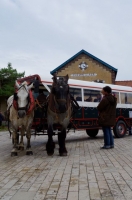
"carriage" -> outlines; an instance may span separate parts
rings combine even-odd
[[[103,83],[88,82],[79,80],[69,79],[70,93],[72,98],[76,100],[79,105],[79,107],[72,101],[73,110],[67,130],[71,129],[78,130],[86,130],[87,135],[91,137],[96,137],[96,136],[101,128],[98,124],[98,115],[97,106],[101,98],[100,90],[104,87]],[[112,88],[113,93],[117,98],[116,120],[116,124],[113,128],[114,135],[119,138],[124,137],[127,132],[127,130],[131,131],[132,121],[132,88],[130,87],[114,85],[107,84]],[[39,75],[35,74],[36,75],[29,76],[17,80],[21,83],[26,80],[29,83],[33,82],[33,81],[36,76],[40,81],[39,92],[40,94],[36,102],[35,114],[32,126],[32,134],[39,135],[47,135],[47,118],[46,114],[47,98],[50,92],[52,84],[52,78],[46,78],[42,80]],[[58,134],[60,130],[60,124],[54,124],[54,134]]]

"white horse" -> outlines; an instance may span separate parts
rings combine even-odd
[[[22,149],[24,149],[23,136],[25,133],[26,132],[27,141],[26,154],[28,155],[33,154],[30,143],[31,133],[31,126],[33,121],[34,113],[34,109],[35,105],[32,93],[30,90],[33,86],[33,84],[32,83],[29,87],[27,84],[27,82],[23,82],[20,86],[16,80],[16,85],[17,91],[15,94],[8,98],[7,103],[7,109],[9,109],[9,120],[10,120],[13,132],[13,135],[12,135],[14,143],[13,148],[11,152],[11,156],[17,156],[18,145],[17,144],[17,132],[20,127],[21,129],[21,140],[19,146]]]

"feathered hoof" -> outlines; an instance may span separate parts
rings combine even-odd
[[[54,150],[52,151],[47,151],[47,155],[50,156],[52,156],[54,154]]]
[[[54,142],[48,143],[50,142],[47,142],[46,147],[47,154],[48,156],[52,156],[54,153],[55,143]]]
[[[20,146],[19,145],[18,150],[23,151],[24,151],[24,146]]]
[[[53,142],[53,148],[55,148],[55,142]]]
[[[67,156],[67,152],[62,152],[64,153],[60,153],[59,155],[64,157]]]
[[[64,146],[64,148],[59,148],[59,155],[62,156],[67,156],[67,150]]]
[[[30,149],[30,151],[26,151],[26,155],[33,155],[33,153]]]
[[[24,147],[22,146],[20,146],[19,149],[20,151],[24,151]]]
[[[11,152],[11,157],[16,156],[18,156],[18,153],[16,152]]]

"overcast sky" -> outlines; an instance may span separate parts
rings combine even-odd
[[[132,54],[132,0],[64,0],[0,0],[0,68],[6,67],[8,62],[12,62],[12,67],[17,69],[19,73],[25,71],[27,76],[36,73],[44,76],[50,76],[50,72],[82,49],[83,49],[109,64],[118,69],[117,80],[132,80],[132,60],[131,62]]]

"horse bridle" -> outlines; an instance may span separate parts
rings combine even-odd
[[[28,102],[26,106],[24,107],[18,107],[17,109],[18,111],[23,110],[27,111],[28,110],[29,100],[29,94],[26,87],[24,86],[26,85],[24,85],[20,86],[21,87],[17,90],[19,90],[23,87],[24,87],[24,88],[28,94],[28,98],[27,96],[28,100]],[[17,98],[18,100],[18,97]],[[17,102],[17,104],[18,104],[18,103]]]

